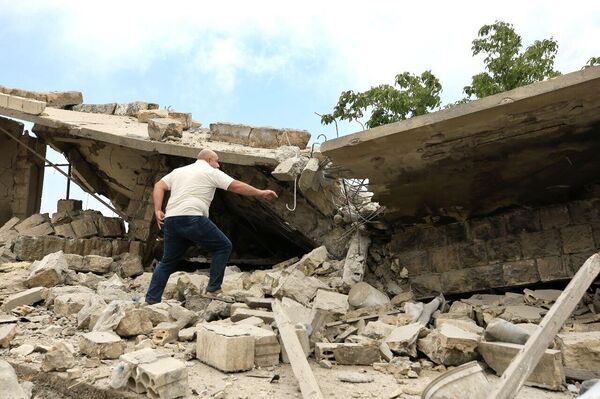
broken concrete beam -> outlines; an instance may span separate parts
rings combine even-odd
[[[148,135],[150,139],[155,140],[163,140],[168,137],[175,137],[180,138],[182,137],[183,125],[182,123],[176,120],[168,118],[156,118],[154,119],[150,119],[148,123]]]
[[[21,233],[31,228],[50,221],[48,213],[42,214],[34,214],[30,216],[14,226],[14,229]]]
[[[162,322],[153,328],[152,342],[156,345],[164,346],[165,344],[178,341],[179,332],[181,328],[177,323],[167,322]]]
[[[192,126],[192,114],[190,113],[178,112],[173,111],[169,111],[167,117],[171,119],[179,121],[183,126],[183,130],[189,130]]]
[[[351,287],[357,283],[362,282],[365,271],[368,251],[371,240],[366,234],[359,230],[355,234],[351,240],[344,263],[342,279],[344,283],[347,287]]]
[[[47,293],[47,289],[43,287],[36,287],[11,295],[5,299],[2,308],[6,313],[13,309],[19,306],[26,305],[32,305],[45,299]]]
[[[151,110],[149,109],[147,110],[140,110],[137,114],[138,122],[143,123],[148,123],[151,119],[168,118],[169,113],[168,110],[164,109],[155,109]]]
[[[80,351],[90,357],[102,359],[117,359],[124,353],[126,346],[126,342],[121,339],[118,335],[112,332],[99,332],[95,331],[84,334],[80,337],[79,346]]]
[[[31,267],[31,271],[25,283],[26,286],[31,287],[53,287],[60,284],[64,281],[64,274],[68,269],[66,259],[63,252],[59,251],[45,256],[42,260],[34,262]]]
[[[413,323],[403,326],[397,327],[386,337],[384,342],[385,342],[393,353],[400,355],[408,355],[412,357],[416,357],[416,342],[424,328],[423,324],[419,323]]]
[[[310,158],[301,173],[300,177],[298,181],[298,188],[303,192],[310,190],[317,191],[320,185],[318,176],[319,166],[319,160],[316,158]]]
[[[83,104],[77,105],[72,108],[73,111],[89,113],[96,113],[100,114],[113,115],[115,111],[117,104],[115,103],[108,103],[104,104]]]
[[[339,294],[339,293],[321,289],[318,289],[314,301],[313,308],[324,310],[329,312],[333,314],[338,314],[338,315],[347,313],[349,307],[348,300],[348,296],[343,294]]]
[[[57,213],[61,213],[63,212],[70,213],[82,211],[82,202],[81,200],[69,199],[59,199],[57,202]]]
[[[558,339],[559,347],[562,352],[563,363],[565,368],[577,370],[589,370],[597,372],[600,370],[600,331],[593,331],[591,332],[574,332],[558,334]]]
[[[19,331],[16,323],[12,324],[0,324],[0,348],[9,348],[11,343],[11,342],[18,332]]]
[[[305,158],[297,157],[294,157],[283,160],[270,174],[275,178],[280,181],[294,181],[298,177],[305,166],[307,161]]]
[[[343,365],[372,365],[373,363],[381,361],[381,355],[379,345],[373,340],[373,344],[365,345],[357,343],[343,343],[333,348],[333,355],[337,363]]]
[[[75,358],[75,351],[71,344],[66,342],[58,341],[46,352],[41,365],[41,371],[47,372],[55,370],[58,371],[64,371],[75,366],[77,362]]]
[[[264,324],[271,324],[274,320],[274,316],[272,312],[260,310],[253,309],[237,308],[231,315],[231,319],[234,323],[250,317],[257,317],[263,320]]]
[[[254,368],[255,339],[244,328],[239,326],[229,326],[214,324],[204,324],[199,327],[197,333],[197,343],[196,356],[201,361],[224,372],[232,372],[248,370]]]
[[[547,349],[539,362],[527,380],[527,384],[553,390],[562,390],[565,383],[565,376],[560,351],[556,350]],[[487,364],[495,371],[497,375],[502,375],[512,360],[523,347],[523,345],[500,342],[491,342],[481,341],[478,346],[478,350]]]
[[[480,336],[463,330],[455,326],[449,324],[445,324],[439,329],[432,330],[426,337],[422,338],[417,341],[417,346],[420,351],[427,355],[429,359],[438,364],[442,364],[448,366],[455,366],[463,364],[476,359],[477,357],[477,347],[480,340]]]

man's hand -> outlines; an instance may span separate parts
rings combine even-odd
[[[159,229],[162,229],[162,225],[164,224],[165,215],[163,211],[161,210],[156,210],[155,213],[156,221]]]
[[[274,191],[270,190],[261,190],[259,197],[266,200],[272,200],[276,198],[278,198],[278,196]]]

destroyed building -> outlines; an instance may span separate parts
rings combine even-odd
[[[308,131],[221,123],[204,126],[189,113],[160,108],[158,104],[140,101],[124,104],[84,104],[81,92],[36,92],[0,87],[0,139],[6,154],[0,168],[0,215],[1,273],[8,277],[0,286],[0,347],[21,378],[49,372],[55,391],[62,377],[90,393],[99,388],[106,394],[171,398],[187,396],[228,397],[227,392],[254,397],[257,392],[227,383],[223,389],[203,385],[203,378],[216,380],[207,367],[225,372],[247,372],[246,383],[265,370],[290,374],[279,362],[290,363],[304,397],[319,398],[322,390],[346,398],[354,389],[325,382],[332,366],[372,366],[380,375],[338,372],[336,380],[370,386],[364,397],[435,398],[436,375],[450,368],[475,367],[470,361],[479,360],[500,376],[528,341],[552,305],[572,307],[541,349],[541,361],[526,384],[559,392],[575,382],[599,377],[600,359],[594,349],[600,341],[600,289],[582,287],[575,302],[565,305],[560,292],[586,262],[585,270],[597,268],[600,245],[600,140],[600,67],[594,67],[426,115],[315,144]],[[232,304],[202,298],[210,255],[195,247],[186,256],[200,271],[173,274],[160,304],[148,306],[140,302],[161,249],[161,236],[155,222],[151,193],[155,182],[174,168],[188,164],[206,147],[218,153],[222,169],[234,178],[277,191],[280,199],[270,203],[217,190],[210,215],[232,240],[234,249],[222,289],[236,301]],[[47,145],[66,156],[72,180],[89,193],[105,196],[118,217],[106,217],[71,199],[60,200],[53,215],[39,214]],[[264,388],[268,397],[288,397],[296,394],[296,385]],[[0,378],[15,372],[0,361]],[[311,371],[307,356],[322,366]],[[32,134],[24,130],[24,122],[33,123]],[[397,388],[410,378],[416,385]],[[280,374],[266,373],[272,383]]]

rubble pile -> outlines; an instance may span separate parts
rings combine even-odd
[[[144,243],[139,241],[130,241],[126,235],[124,223],[121,218],[103,216],[100,212],[92,210],[82,210],[82,203],[78,200],[59,200],[57,212],[53,214],[34,214],[22,220],[16,217],[11,219],[0,228],[0,258],[1,262],[32,261],[39,260],[49,254],[60,251],[70,254],[85,256],[94,255],[106,257],[118,256],[127,253],[142,256]],[[81,271],[94,266],[86,265],[80,267]],[[78,270],[76,265],[73,270]]]
[[[11,362],[25,362],[48,372],[63,372],[74,382],[95,382],[100,365],[111,366],[110,387],[158,398],[178,398],[189,394],[188,373],[198,361],[226,373],[278,367],[281,362],[297,367],[298,357],[312,359],[324,369],[335,369],[344,365],[370,367],[375,372],[391,375],[400,384],[423,375],[424,371],[441,372],[474,360],[482,361],[496,374],[502,373],[561,293],[557,290],[535,290],[499,295],[479,294],[449,303],[442,295],[426,303],[416,301],[410,289],[391,298],[359,279],[365,261],[351,248],[344,260],[335,260],[324,247],[319,247],[302,257],[283,262],[270,269],[245,272],[234,266],[227,267],[222,289],[234,303],[202,297],[209,280],[206,272],[175,272],[170,278],[161,303],[148,305],[142,300],[152,274],[142,273],[141,262],[129,253],[118,260],[108,257],[52,252],[26,268],[10,269],[11,282],[0,288],[3,300],[0,321],[0,354]],[[566,378],[580,380],[591,378],[600,370],[600,314],[600,292],[586,294],[528,380],[529,385],[557,391],[566,389]],[[374,374],[339,372],[336,379],[346,382],[369,383]],[[282,320],[292,328],[285,330]],[[17,383],[14,390],[25,389]]]

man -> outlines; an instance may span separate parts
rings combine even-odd
[[[209,219],[209,208],[217,187],[218,188],[246,196],[253,196],[268,200],[277,199],[277,194],[271,190],[260,190],[250,185],[234,179],[219,169],[218,154],[208,149],[203,149],[198,155],[198,160],[194,163],[174,170],[156,183],[153,192],[153,199],[157,224],[164,234],[164,246],[162,259],[154,271],[146,297],[146,303],[150,304],[159,303],[169,277],[176,270],[190,244],[199,244],[210,250],[213,255],[210,270],[210,276],[205,296],[210,298],[224,299],[221,289],[224,273],[232,248],[232,244],[225,234]],[[171,192],[166,209],[166,214],[162,212],[162,204],[166,190]]]

